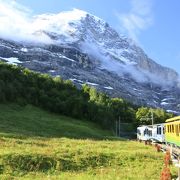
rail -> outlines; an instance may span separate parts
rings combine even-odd
[[[173,165],[178,168],[178,176],[177,180],[180,180],[180,148],[171,146],[172,145],[167,145],[153,142],[154,146],[156,143],[156,146],[159,146],[161,151],[165,152],[164,153],[168,151],[170,152]]]

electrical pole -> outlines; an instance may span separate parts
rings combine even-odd
[[[120,129],[121,125],[120,127],[121,120],[119,115],[119,138],[120,136]]]
[[[116,136],[118,136],[118,130],[117,127],[118,129],[117,124],[117,119],[116,121],[115,128],[116,132]]]
[[[152,126],[154,123],[154,118],[152,108],[151,110],[151,114]]]

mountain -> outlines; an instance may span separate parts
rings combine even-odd
[[[80,88],[83,83],[85,83],[95,87],[99,90],[105,92],[113,97],[122,97],[136,104],[163,108],[170,112],[180,113],[180,79],[178,73],[171,69],[160,65],[148,57],[144,51],[130,39],[118,33],[103,20],[86,12],[75,9],[73,11],[56,14],[45,14],[34,17],[31,26],[31,30],[22,34],[15,35],[10,38],[1,36],[0,43],[0,58],[9,63],[17,64],[39,72],[51,74],[53,76],[60,76],[66,79],[70,79]]]

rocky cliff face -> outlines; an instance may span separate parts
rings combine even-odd
[[[180,112],[180,96],[179,75],[171,69],[161,66],[149,58],[140,47],[139,47],[129,39],[119,34],[104,21],[83,11],[77,10],[70,12],[62,13],[55,15],[42,15],[35,18],[34,23],[42,25],[31,34],[38,40],[44,37],[49,41],[46,42],[42,41],[18,40],[14,41],[13,39],[9,40],[2,38],[0,40],[0,55],[1,59],[10,63],[18,64],[36,71],[44,73],[48,73],[55,77],[59,75],[66,79],[71,79],[79,88],[84,82],[95,87],[99,90],[107,93],[113,97],[122,97],[137,104],[163,108],[169,111]]]

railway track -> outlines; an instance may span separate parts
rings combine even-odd
[[[156,146],[159,146],[161,151],[165,153],[168,151],[169,151],[171,155],[171,159],[174,166],[178,168],[178,176],[177,180],[180,180],[180,148],[176,147],[171,147],[173,146],[157,143],[153,143],[154,145],[156,144]]]
[[[157,145],[161,146],[162,151],[170,151],[171,155],[175,157],[176,159],[180,158],[180,148],[176,147],[174,147],[167,145],[163,144],[159,144]]]

